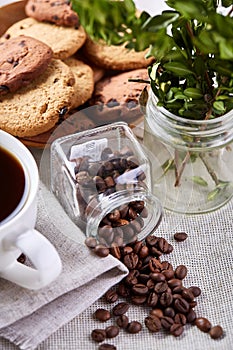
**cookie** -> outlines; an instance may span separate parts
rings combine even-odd
[[[91,98],[94,88],[94,79],[93,72],[91,68],[91,67],[79,60],[74,57],[70,57],[64,60],[64,62],[70,67],[73,72],[75,76],[75,83],[74,87],[75,93],[72,105],[72,109],[78,107],[83,104],[88,100]]]
[[[39,40],[50,46],[53,52],[53,57],[59,59],[64,59],[74,54],[84,43],[86,39],[86,34],[82,26],[80,26],[76,29],[71,27],[66,27],[56,26],[55,24],[40,22],[32,18],[26,18],[22,20],[17,22],[10,27],[1,38],[0,42],[4,42],[4,41],[16,36],[23,35],[30,36]]]
[[[129,82],[129,78],[148,80],[148,72],[146,68],[120,73],[116,75],[107,77],[101,80],[96,84],[94,93],[90,101],[90,105],[96,105],[97,107],[94,114],[93,112],[90,116],[94,122],[99,124],[108,122],[123,121],[129,122],[142,117],[142,113],[139,104],[139,97],[146,84],[137,82]]]
[[[117,45],[108,45],[104,43],[99,42],[95,42],[88,37],[83,47],[84,54],[88,57],[90,61],[99,66],[105,69],[124,71],[129,70],[144,68],[148,67],[152,63],[154,59],[150,58],[146,59],[145,56],[148,50],[138,52],[132,49],[128,49],[123,45],[115,46]]]
[[[50,22],[60,26],[76,27],[79,23],[78,14],[72,10],[70,2],[66,0],[28,0],[28,1],[25,7],[25,12],[29,18],[31,17],[39,21],[46,22]]]
[[[32,137],[24,137],[20,139],[26,146],[36,148],[45,148],[50,146],[52,142],[58,138],[86,130],[94,128],[95,126],[94,122],[83,113],[82,111],[72,110],[65,115],[63,121],[57,122],[55,126],[48,131]]]
[[[11,39],[3,43],[0,43],[0,96],[9,92],[14,92],[21,87],[30,84],[32,80],[41,74],[47,67],[52,58],[53,53],[50,47],[34,38],[25,36],[22,35]]]
[[[0,101],[0,128],[15,136],[23,137],[26,136],[34,136],[49,130],[58,122],[59,118],[70,110],[72,104],[74,93],[74,85],[75,81],[74,76],[70,68],[60,60],[52,59],[46,70],[29,85],[21,88],[16,92],[1,96]]]

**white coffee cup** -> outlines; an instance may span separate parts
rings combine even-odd
[[[62,267],[60,258],[54,246],[40,233],[34,229],[36,220],[37,210],[37,195],[39,183],[39,177],[37,165],[31,153],[21,142],[11,135],[1,130],[0,131],[0,146],[12,154],[17,158],[24,170],[25,180],[25,184],[24,193],[19,203],[16,208],[7,218],[0,222],[0,277],[10,281],[28,289],[36,290],[46,286],[57,278],[61,271]],[[17,261],[17,258],[23,253],[28,257],[33,266],[28,266]]]

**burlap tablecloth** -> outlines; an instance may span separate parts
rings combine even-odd
[[[198,285],[202,290],[202,294],[198,297],[196,311],[199,316],[207,317],[213,325],[220,324],[224,330],[224,337],[219,340],[212,340],[208,334],[203,333],[194,326],[186,326],[183,335],[177,338],[162,332],[155,334],[150,333],[144,325],[142,331],[135,335],[121,331],[117,338],[109,339],[108,343],[116,344],[118,350],[137,350],[141,349],[148,350],[179,350],[231,350],[233,346],[233,333],[232,329],[233,321],[233,259],[232,255],[233,241],[233,201],[231,200],[228,204],[213,213],[191,217],[166,212],[161,224],[156,233],[157,235],[165,237],[174,246],[174,250],[167,258],[173,265],[184,264],[188,267],[189,272],[184,282],[184,286]],[[114,306],[105,303],[105,299],[101,298],[82,312],[82,313],[60,328],[37,347],[37,350],[94,350],[98,348],[98,344],[92,341],[90,336],[92,329],[105,327],[115,322],[112,318],[103,325],[93,318],[93,312],[99,307],[105,307],[110,310]],[[144,318],[150,310],[144,307],[131,306],[128,312],[129,319],[144,322]],[[172,235],[177,231],[187,231],[188,238],[185,242],[176,243]],[[17,348],[6,340],[0,338],[0,349],[12,350]],[[84,291],[83,300],[87,297]]]

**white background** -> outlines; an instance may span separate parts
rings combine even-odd
[[[148,12],[152,15],[161,13],[161,11],[169,7],[166,6],[166,5],[164,0],[135,0],[134,2],[139,10],[144,10]],[[0,0],[0,6],[3,6],[10,3],[15,2],[17,1],[15,0]]]

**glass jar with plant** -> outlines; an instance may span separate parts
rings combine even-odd
[[[166,2],[173,10],[164,11],[161,15],[149,18],[144,27],[144,31],[154,33],[157,39],[151,47],[150,54],[157,58],[157,62],[149,69],[151,90],[148,97],[145,89],[142,94],[141,100],[146,107],[144,142],[153,157],[153,168],[154,192],[166,208],[177,212],[194,214],[207,212],[219,208],[233,196],[233,43],[233,6],[231,0],[222,1],[221,6],[217,0],[188,0],[184,3],[180,0],[167,0]]]

